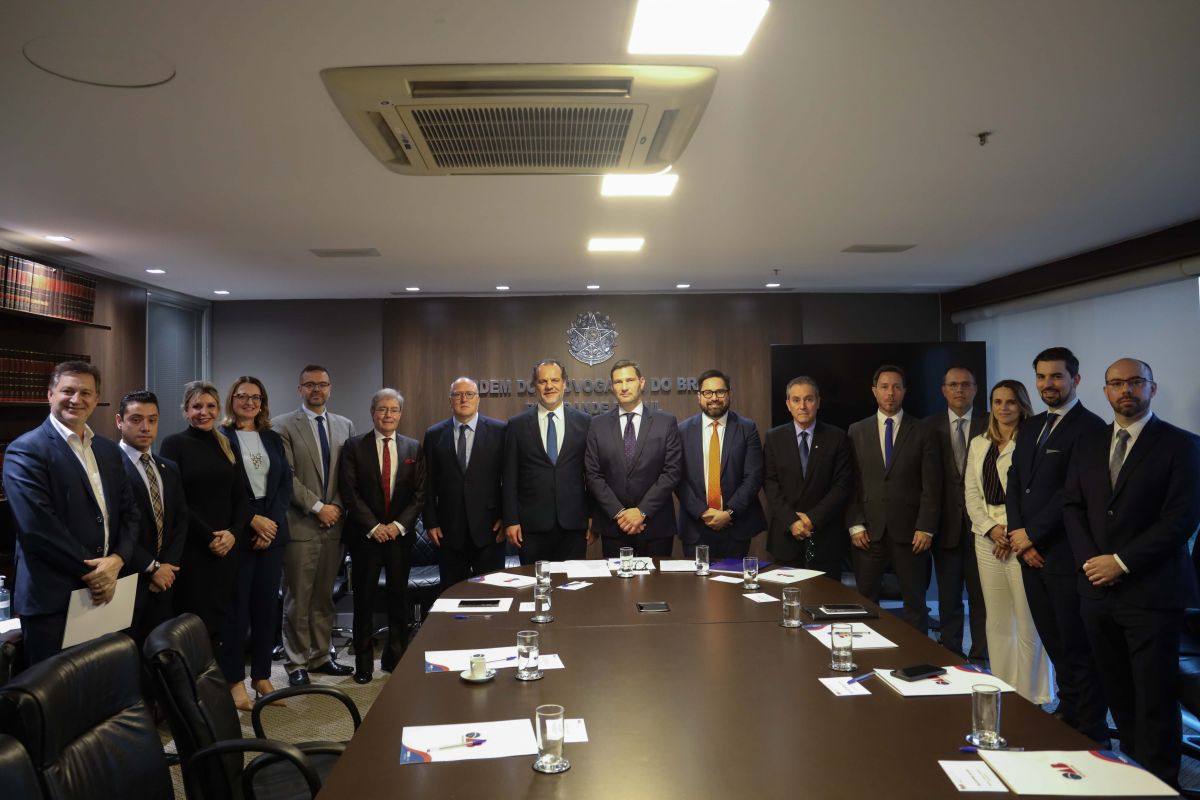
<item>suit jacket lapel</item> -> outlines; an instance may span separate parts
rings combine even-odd
[[[294,433],[293,440],[301,443],[310,459],[315,474],[320,478],[322,471],[320,447],[313,431],[313,426],[304,410],[298,410],[288,422]],[[331,432],[327,424],[327,435]],[[331,451],[331,472],[333,468]],[[292,458],[296,458],[294,450]],[[325,421],[329,420],[328,414]]]
[[[153,520],[153,511],[152,502],[144,480],[138,468],[122,453],[125,471],[143,518]],[[162,482],[160,479],[160,495],[163,499],[164,509],[166,502],[166,497],[161,487]],[[161,475],[165,469],[155,461]]]
[[[86,495],[90,500],[95,511],[99,511],[99,506],[86,471],[73,450],[48,420],[45,424],[45,432],[51,441],[51,445],[56,451],[61,459],[65,459],[82,485]],[[106,489],[105,493],[107,502],[108,493]]]
[[[915,419],[906,413],[902,418],[899,428],[894,437],[893,444],[891,465],[887,465],[884,470],[885,474],[890,473],[891,467],[895,465],[904,444],[913,437],[912,426],[918,422]]]
[[[1128,481],[1130,475],[1136,468],[1138,464],[1155,445],[1161,431],[1157,417],[1152,417],[1148,422],[1132,447],[1128,452],[1117,477],[1117,481],[1112,488],[1112,499],[1116,498]],[[1109,426],[1109,442],[1111,447],[1111,438],[1113,434],[1113,427]],[[1108,452],[1106,448],[1105,452],[1106,456]]]
[[[648,408],[643,405],[643,409],[641,422],[638,427],[634,457],[631,461],[627,463],[627,470],[630,472],[639,460],[645,443],[648,437],[653,418],[650,414]]]
[[[731,410],[727,415],[723,441],[720,454],[720,466],[721,474],[724,475],[729,463],[731,448],[735,440],[734,437],[740,435],[740,428],[737,424],[737,417]]]

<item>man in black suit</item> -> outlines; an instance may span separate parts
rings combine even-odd
[[[180,566],[188,525],[187,507],[179,468],[174,462],[153,455],[151,448],[156,438],[159,418],[158,399],[154,393],[142,390],[126,394],[122,399],[115,420],[121,438],[118,445],[126,457],[123,465],[139,510],[139,522],[130,560],[125,563],[124,573],[139,575],[131,636],[140,645],[156,626],[174,616],[174,581]]]
[[[1105,373],[1105,395],[1115,414],[1114,425],[1081,435],[1069,467],[1064,498],[1064,516],[1074,564],[1083,566],[1076,578],[1085,630],[1094,652],[1099,676],[1119,733],[1122,750],[1171,786],[1178,788],[1182,734],[1178,701],[1179,653],[1183,611],[1200,603],[1187,544],[1200,527],[1200,437],[1157,418],[1149,408],[1158,388],[1148,363],[1126,358],[1113,363]]]
[[[1054,666],[1059,699],[1056,716],[1101,744],[1108,743],[1107,713],[1094,662],[1080,614],[1080,603],[1075,581],[1080,566],[1072,557],[1063,518],[1063,490],[1072,453],[1080,436],[1106,428],[1102,420],[1079,403],[1076,393],[1080,379],[1078,358],[1066,347],[1051,347],[1038,354],[1033,361],[1036,387],[1048,411],[1028,419],[1019,428],[1009,474],[1006,501],[1010,544],[1015,555],[1022,559],[1022,576],[1029,607],[1038,633]]]
[[[678,424],[683,457],[683,476],[677,489],[680,506],[678,533],[686,556],[693,558],[696,544],[709,545],[712,560],[746,557],[752,538],[767,528],[758,494],[763,484],[763,450],[754,420],[741,417],[730,409],[730,378],[720,370],[710,369],[699,375],[697,398],[702,412]]]
[[[847,504],[853,491],[854,475],[850,441],[841,429],[817,420],[820,403],[820,389],[811,377],[801,376],[791,380],[785,390],[785,401],[793,421],[771,429],[767,434],[765,448],[765,490],[770,516],[768,550],[779,564],[819,570],[840,583],[843,563],[849,551],[849,541],[843,526]]]
[[[453,416],[430,427],[425,433],[423,449],[427,459],[424,523],[431,540],[438,549],[440,579],[443,590],[471,576],[503,569],[505,533],[501,530],[503,512],[501,496],[505,423],[480,415],[478,385],[472,378],[460,377],[451,383],[449,398]]]
[[[973,415],[973,404],[977,391],[975,376],[968,368],[955,366],[948,369],[943,378],[942,393],[947,402],[947,412],[934,415],[924,420],[933,430],[938,443],[943,475],[943,498],[940,527],[931,550],[938,583],[940,628],[940,644],[962,655],[964,617],[963,590],[967,592],[971,635],[970,658],[981,659],[987,658],[986,613],[975,552],[975,543],[970,521],[966,513],[964,493],[964,477],[969,441],[987,429],[987,415]]]
[[[345,540],[351,556],[354,592],[353,633],[356,658],[354,680],[362,685],[371,681],[373,672],[373,613],[381,568],[386,574],[386,602],[388,622],[388,644],[381,657],[381,669],[390,673],[408,645],[406,594],[416,522],[424,501],[425,465],[420,444],[414,439],[396,434],[404,402],[400,392],[387,388],[377,391],[370,402],[374,430],[346,441],[341,453],[339,495],[346,505]]]
[[[592,541],[589,502],[585,484],[583,459],[590,416],[563,403],[566,371],[562,363],[554,359],[546,359],[535,364],[531,380],[539,399],[535,406],[509,419],[506,430],[502,489],[506,538],[518,549],[522,565],[541,560],[572,560],[585,558],[587,546]]]
[[[51,414],[44,423],[8,445],[3,465],[3,482],[16,527],[16,574],[13,610],[20,616],[27,662],[32,665],[62,650],[70,592],[86,587],[96,605],[112,601],[118,576],[132,552],[137,535],[138,513],[123,465],[124,457],[115,443],[95,436],[87,423],[99,399],[101,377],[99,369],[88,362],[70,361],[58,364],[52,372],[47,395]]]
[[[939,520],[943,479],[937,443],[932,431],[917,419],[905,417],[902,406],[906,391],[904,371],[896,365],[884,365],[876,369],[871,386],[878,408],[877,413],[852,425],[848,432],[855,456],[855,489],[846,518],[853,547],[858,591],[878,603],[884,571],[890,563],[899,580],[904,606],[903,619],[924,634],[928,629],[928,610],[925,601],[930,549]]]
[[[682,455],[677,422],[672,415],[645,407],[642,400],[645,382],[638,365],[634,361],[620,360],[610,370],[611,387],[619,406],[609,413],[594,419],[589,429],[585,454],[585,466],[588,488],[599,510],[593,523],[602,538],[603,553],[606,558],[617,557],[621,546],[632,546],[637,556],[670,557],[676,527],[672,494],[682,475]]]

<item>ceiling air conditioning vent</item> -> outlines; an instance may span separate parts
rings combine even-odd
[[[578,174],[659,172],[677,161],[690,139],[714,89],[717,70],[707,67],[613,65],[450,65],[446,66],[383,66],[327,69],[320,73],[334,102],[371,153],[392,171],[412,175],[476,174]]]

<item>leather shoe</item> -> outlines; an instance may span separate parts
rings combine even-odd
[[[353,680],[359,684],[366,684],[372,681],[373,673],[368,669],[354,670]]]
[[[309,685],[311,682],[307,670],[300,668],[289,673],[288,680],[289,686],[295,687]]]
[[[349,675],[355,671],[351,666],[342,664],[331,658],[330,660],[320,666],[313,668],[311,671],[315,673],[334,676],[344,676]]]

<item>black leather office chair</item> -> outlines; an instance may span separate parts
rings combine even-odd
[[[0,734],[0,786],[4,787],[5,796],[25,800],[40,800],[44,797],[36,770],[27,752],[20,742],[10,736]]]
[[[341,742],[284,743],[267,739],[261,723],[261,710],[274,700],[302,694],[319,694],[333,697],[345,705],[356,730],[362,719],[354,702],[337,689],[318,685],[284,688],[259,698],[252,712],[252,723],[257,739],[243,739],[240,720],[229,693],[227,682],[216,664],[205,626],[197,616],[186,614],[164,623],[148,635],[144,650],[159,689],[167,719],[180,754],[189,800],[237,800],[241,798],[308,797],[314,795],[346,745]],[[263,753],[243,769],[244,752]]]
[[[174,791],[158,734],[142,698],[137,647],[125,634],[113,633],[69,649],[27,669],[0,688],[0,731],[21,741],[36,771],[44,795],[59,800],[114,798],[125,800],[171,800]],[[4,797],[23,797],[9,794],[5,785]]]

